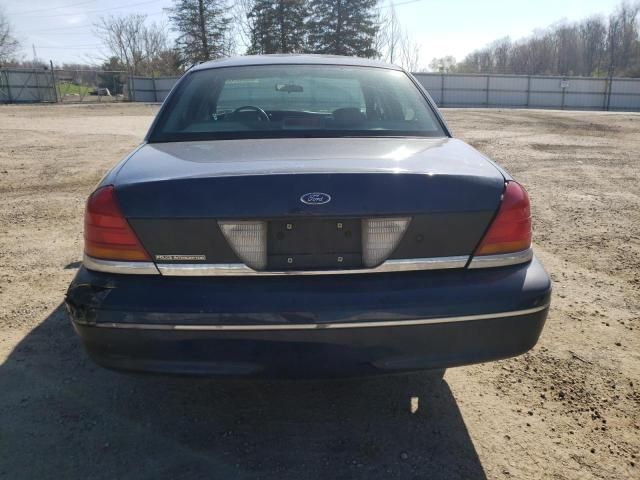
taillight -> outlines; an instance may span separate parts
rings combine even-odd
[[[529,198],[524,188],[514,181],[508,181],[506,185],[501,204],[497,213],[474,255],[490,255],[516,252],[528,249],[531,244],[531,219]]]
[[[89,198],[86,206],[84,235],[85,245],[85,253],[89,256],[100,259],[127,261],[150,261],[149,255],[142,246],[127,221],[122,214],[117,204],[113,186],[109,185],[96,190]]]

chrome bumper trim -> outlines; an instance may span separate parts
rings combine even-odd
[[[341,275],[429,270],[463,268],[469,260],[469,256],[459,256],[407,259],[387,260],[377,267],[357,269],[319,270],[263,271],[254,270],[244,264],[239,263],[221,264],[175,264],[144,262],[127,262],[97,259],[84,254],[83,263],[87,269],[106,273],[152,275],[161,274],[167,276],[277,276],[300,275]],[[514,265],[530,261],[533,257],[532,248],[520,252],[473,257],[467,268],[487,268]]]
[[[406,320],[332,323],[294,324],[248,325],[208,325],[160,324],[114,323],[105,323],[89,324],[78,322],[79,324],[93,327],[106,328],[144,330],[194,331],[260,331],[283,330],[314,330],[360,328],[391,327],[452,323],[504,318],[527,315],[543,311],[549,307],[549,302],[541,306],[522,310],[484,314],[461,316]]]
[[[174,264],[158,263],[157,267],[162,275],[171,276],[274,276],[297,275],[342,275],[407,271],[462,268],[467,264],[469,256],[453,256],[451,257],[443,257],[408,259],[388,260],[377,267],[361,269],[321,270],[262,271],[254,270],[242,263],[224,264]]]
[[[533,252],[531,248],[529,249],[514,253],[479,256],[473,257],[468,267],[473,269],[478,268],[485,268],[505,266],[514,265],[529,262],[533,257]]]
[[[97,259],[84,254],[83,259],[83,264],[87,269],[102,272],[121,274],[157,275],[160,273],[153,262],[130,262],[116,261]]]

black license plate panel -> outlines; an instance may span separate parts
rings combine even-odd
[[[357,219],[286,219],[270,221],[268,225],[267,245],[268,261],[268,268],[274,270],[301,269],[321,269],[358,268],[362,266],[361,220]]]

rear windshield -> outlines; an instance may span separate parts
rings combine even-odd
[[[432,109],[418,89],[404,72],[380,68],[310,65],[266,65],[210,69],[192,72],[180,84],[169,100],[150,136],[152,142],[235,138],[373,136],[417,136],[438,137],[446,135]]]

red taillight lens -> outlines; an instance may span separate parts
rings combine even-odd
[[[131,261],[149,261],[150,257],[138,240],[135,234],[121,212],[116,201],[113,186],[107,186],[99,189],[90,196],[87,203],[85,214],[85,227],[84,231],[85,247],[85,253],[92,257],[100,259]]]
[[[529,198],[525,189],[516,182],[508,181],[499,210],[474,255],[489,255],[507,253],[511,253],[528,249],[531,244],[531,219]]]

